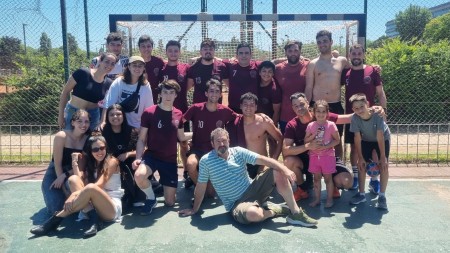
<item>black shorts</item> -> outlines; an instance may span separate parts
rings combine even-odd
[[[308,169],[309,167],[309,156],[308,152],[304,152],[302,153],[297,155],[302,162],[303,164],[302,173],[305,174],[309,173]]]
[[[147,152],[142,159],[142,163],[143,163],[148,166],[149,166],[153,173],[158,170],[160,177],[160,183],[165,186],[174,187],[172,188],[177,188],[178,182],[178,170],[177,163],[167,162],[168,161],[163,161],[152,156],[152,155],[148,153]]]
[[[190,121],[187,121],[183,124],[184,128],[184,132],[190,132],[191,131],[190,128]]]
[[[328,103],[329,107],[329,111],[336,114],[343,115],[345,112],[343,107],[341,103],[342,102],[337,102],[333,103]],[[343,125],[337,125],[337,128],[340,135],[342,138],[343,130]],[[315,103],[316,102],[312,101],[310,103],[310,107],[313,107]]]
[[[379,159],[380,155],[380,151],[378,145],[378,143],[376,142],[361,141],[361,146],[363,158],[364,158],[366,162],[370,162],[368,161],[372,160],[372,151],[375,150],[378,156]],[[390,142],[389,140],[385,140],[385,155],[387,159],[389,159],[390,147]]]
[[[250,177],[250,178],[254,179],[257,175],[259,171],[260,165],[254,164],[256,165],[249,164],[245,165],[247,166],[247,170]]]
[[[354,144],[354,133],[350,131],[350,124],[346,124],[345,127],[345,137],[344,139],[345,143]]]
[[[346,166],[345,165],[339,157],[336,157],[336,172],[332,174],[332,176],[333,178],[339,174],[342,173],[348,173],[352,174],[352,171]]]

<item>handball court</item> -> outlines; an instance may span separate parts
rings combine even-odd
[[[336,199],[333,207],[326,210],[323,206],[312,208],[308,206],[311,199],[298,202],[309,215],[319,220],[318,227],[306,228],[287,224],[284,217],[278,217],[261,223],[244,226],[237,223],[232,219],[218,199],[205,199],[200,215],[183,218],[178,217],[177,210],[190,207],[193,188],[186,190],[183,186],[183,178],[179,181],[177,205],[173,208],[164,207],[162,195],[158,197],[158,205],[150,216],[139,216],[138,210],[126,209],[121,223],[109,224],[94,237],[87,239],[82,238],[83,231],[88,228],[88,221],[77,222],[75,215],[63,221],[57,232],[53,232],[43,237],[35,237],[28,231],[33,225],[42,223],[47,217],[40,188],[41,180],[46,167],[0,167],[0,252],[239,252],[432,252],[450,252],[449,234],[450,226],[450,167],[391,167],[387,196],[389,211],[380,211],[375,208],[376,196],[366,192],[367,202],[355,206],[349,205],[349,201],[356,191],[343,191],[340,199]],[[281,202],[280,196],[274,191],[272,202]],[[324,202],[325,190],[322,194]]]

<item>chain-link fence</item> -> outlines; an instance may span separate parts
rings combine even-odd
[[[388,120],[393,134],[391,154],[391,161],[397,163],[418,163],[449,164],[449,143],[450,95],[448,85],[450,81],[450,48],[445,30],[450,30],[450,22],[435,22],[438,16],[450,11],[450,2],[433,0],[391,1],[338,0],[331,3],[319,3],[314,1],[262,0],[205,0],[191,1],[183,0],[139,1],[126,2],[117,0],[106,1],[92,0],[66,0],[67,31],[70,71],[89,64],[91,58],[105,50],[105,39],[109,32],[109,14],[274,14],[357,14],[367,12],[366,46],[368,50],[368,62],[380,64],[388,103]],[[59,96],[65,81],[62,42],[61,1],[29,1],[9,0],[0,2],[4,21],[0,23],[0,163],[23,162],[46,162],[51,158],[52,137],[56,130]],[[298,40],[304,43],[302,53],[305,57],[314,58],[318,55],[315,43],[315,33],[323,28],[333,32],[333,48],[345,55],[349,46],[358,41],[358,21],[343,19],[326,20],[322,18],[305,18],[295,21],[214,22],[170,21],[125,21],[117,23],[117,29],[125,36],[123,54],[138,54],[137,39],[144,34],[150,35],[155,43],[153,53],[165,57],[165,44],[169,40],[180,40],[182,47],[183,61],[198,55],[201,40],[206,37],[214,39],[218,45],[217,56],[225,58],[233,57],[237,43],[244,40],[252,43],[254,59],[269,59],[285,56],[282,47],[287,40]],[[423,29],[430,21],[444,26],[440,33],[430,27]]]

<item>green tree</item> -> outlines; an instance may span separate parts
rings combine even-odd
[[[450,41],[450,13],[448,13],[441,16],[435,18],[430,21],[425,27],[423,37],[426,41],[431,42],[438,42],[445,39]]]
[[[69,54],[78,54],[78,44],[75,37],[70,33],[67,33],[68,46],[69,50]]]
[[[29,63],[27,68],[24,64],[17,63],[21,70],[21,74],[9,76],[4,82],[15,92],[7,93],[0,101],[0,119],[3,124],[22,124],[55,125],[57,121],[59,97],[64,83],[63,53],[61,49],[54,49],[52,52],[52,57],[46,57],[35,50],[30,50],[27,56]],[[70,58],[71,72],[87,63],[83,53]],[[18,55],[16,61],[23,62],[24,55]]]
[[[373,41],[369,41],[368,39],[366,47],[367,49],[371,48],[373,49],[378,48],[384,46],[382,45],[391,39],[388,36],[384,35]]]
[[[21,54],[23,50],[21,48],[21,40],[17,38],[6,36],[4,36],[0,38],[0,68],[5,69],[17,69],[18,67],[16,63],[13,61],[15,60],[17,55]]]
[[[51,42],[51,41],[47,34],[44,32],[43,32],[40,38],[40,46],[39,50],[42,54],[49,58],[52,47]]]
[[[401,41],[397,38],[386,42],[382,47],[367,52],[367,62],[379,64],[382,68],[382,75],[385,92],[388,98],[389,118],[389,123],[409,124],[428,123],[447,123],[450,116],[450,89],[447,88],[450,81],[450,45],[449,41],[444,40],[438,43],[432,44],[427,44],[419,43],[413,44]]]
[[[432,14],[430,10],[424,7],[414,5],[410,5],[405,11],[400,11],[397,15],[396,13],[395,23],[401,39],[403,41],[410,41],[414,39],[421,39],[426,25],[432,18]]]

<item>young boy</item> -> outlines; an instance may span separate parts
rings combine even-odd
[[[369,111],[369,105],[366,96],[360,92],[350,97],[349,102],[351,103],[354,114],[351,121],[350,131],[354,133],[354,141],[358,157],[359,181],[359,193],[352,197],[351,204],[358,204],[366,201],[364,189],[365,188],[366,166],[370,161],[372,157],[372,151],[375,150],[378,156],[379,160],[378,166],[380,170],[380,178],[381,187],[378,199],[377,207],[381,209],[387,209],[387,206],[385,193],[388,181],[389,174],[388,171],[388,162],[390,146],[390,131],[387,125],[384,121],[382,117]]]

